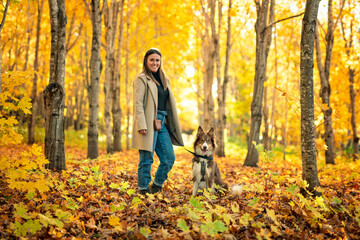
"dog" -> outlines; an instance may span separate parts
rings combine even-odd
[[[218,184],[221,188],[228,189],[228,184],[222,180],[221,175],[219,168],[217,164],[213,159],[213,155],[215,148],[215,139],[214,130],[213,126],[206,134],[200,125],[199,126],[194,144],[194,149],[195,153],[194,157],[192,161],[193,189],[193,196],[195,196],[199,190],[209,189],[214,190],[214,184]]]

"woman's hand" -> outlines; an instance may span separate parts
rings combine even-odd
[[[146,129],[142,129],[138,131],[141,135],[146,135],[147,134],[147,130]]]

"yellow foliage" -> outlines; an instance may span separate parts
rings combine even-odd
[[[28,71],[9,71],[1,74],[2,81],[1,83],[2,91],[0,94],[0,105],[2,106],[2,110],[0,118],[0,145],[17,144],[21,142],[23,138],[23,136],[17,133],[14,128],[18,122],[14,116],[8,116],[9,111],[21,111],[26,114],[30,114],[31,105],[30,98],[25,96],[20,98],[17,96],[22,96],[25,91],[21,86],[33,78],[34,72]]]
[[[21,153],[20,156],[1,156],[0,161],[0,172],[4,173],[7,179],[8,184],[11,189],[17,189],[23,191],[34,192],[37,190],[41,193],[49,190],[52,185],[52,181],[47,180],[46,177],[44,165],[48,162],[43,153],[41,147],[34,144],[29,150]]]

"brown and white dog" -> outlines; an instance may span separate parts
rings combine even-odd
[[[206,134],[200,125],[199,127],[194,144],[195,155],[192,161],[193,163],[192,169],[194,186],[193,184],[193,197],[197,194],[198,190],[210,189],[213,190],[215,184],[219,185],[221,188],[228,189],[228,185],[222,180],[220,171],[216,162],[212,158],[215,148],[215,141],[214,128],[211,128]]]

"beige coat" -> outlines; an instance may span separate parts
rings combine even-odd
[[[148,76],[141,72],[134,81],[133,86],[134,106],[133,110],[134,116],[132,136],[132,147],[138,149],[143,150],[152,151],[153,147],[154,129],[154,120],[156,116],[158,101],[158,92],[156,84]],[[168,87],[169,95],[166,105],[167,117],[167,125],[179,142],[179,143],[172,138],[172,142],[174,145],[183,146],[183,142],[179,120],[176,107],[175,99],[170,87]],[[141,135],[138,131],[142,129],[147,129],[147,135]]]

